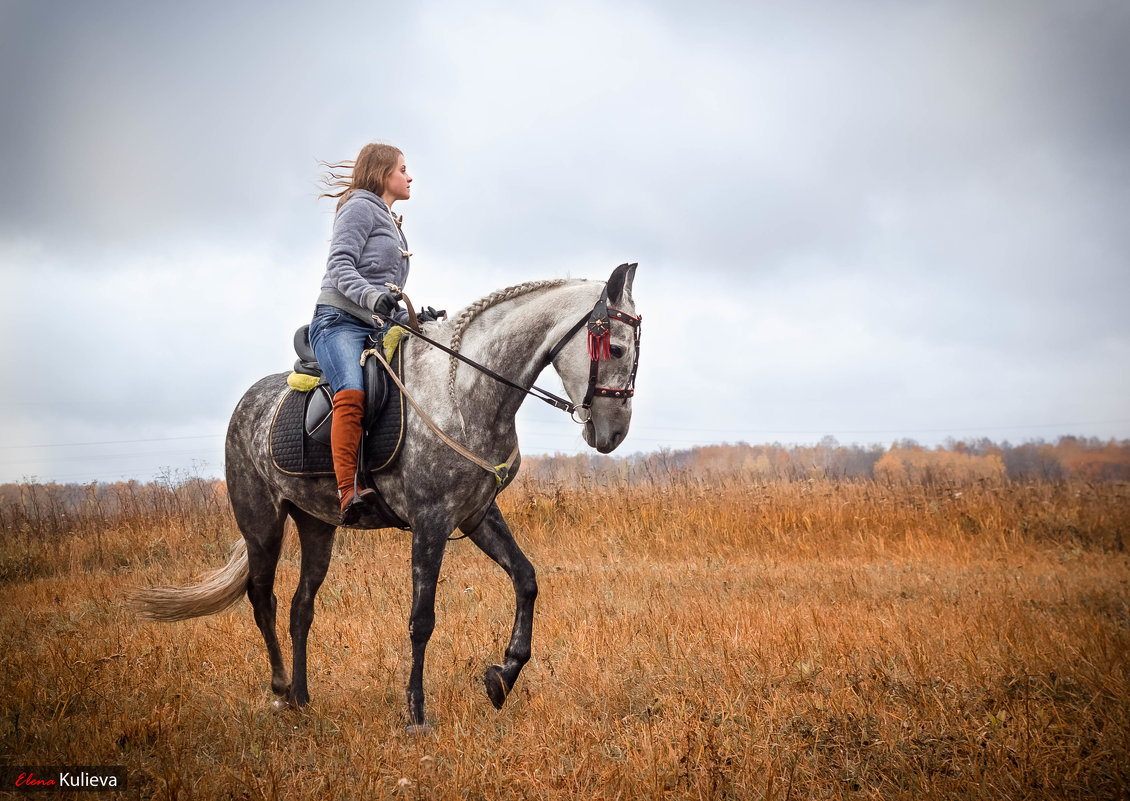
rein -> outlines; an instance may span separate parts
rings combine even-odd
[[[369,355],[375,356],[401,391],[412,407],[429,428],[446,444],[462,456],[495,476],[498,490],[502,488],[509,477],[509,473],[520,451],[517,443],[506,461],[497,465],[492,465],[487,461],[477,456],[445,433],[415,401],[379,349],[369,349],[362,354],[362,366]]]
[[[619,309],[608,306],[607,285],[590,313],[578,321],[548,352],[547,360],[551,363],[570,340],[584,327],[588,328],[588,347],[590,359],[589,383],[584,400],[578,405],[534,385],[526,388],[422,333],[411,301],[396,286],[387,285],[405,301],[410,317],[411,334],[467,364],[500,383],[534,397],[568,413],[575,422],[584,423],[587,419],[577,420],[576,411],[590,409],[594,397],[622,398],[624,403],[634,395],[634,385],[638,362],[641,316],[632,316]],[[422,420],[444,443],[468,460],[494,475],[496,480],[496,494],[505,486],[519,451],[517,443],[506,462],[494,465],[473,453],[445,433],[418,405],[387,361],[379,347],[362,352],[361,361],[362,367],[369,356],[375,356]],[[611,319],[625,323],[634,329],[635,353],[632,369],[627,387],[616,389],[597,386],[599,361],[611,359]]]
[[[594,397],[612,397],[626,400],[634,396],[634,384],[639,362],[640,330],[643,316],[632,316],[622,310],[608,305],[607,285],[590,313],[579,320],[548,352],[547,361],[551,363],[565,346],[584,327],[588,327],[590,364],[588,388],[581,404],[575,404],[535,385],[524,387],[422,333],[410,300],[398,287],[387,285],[404,300],[408,310],[413,335],[474,368],[498,382],[543,401],[567,413],[579,424],[586,421],[577,419],[576,411],[590,409]],[[599,361],[611,359],[611,319],[625,323],[634,329],[635,354],[627,388],[602,388],[597,385]]]
[[[486,375],[499,382],[545,402],[572,415],[577,407],[575,404],[535,385],[526,388],[465,356],[451,348],[425,335],[416,327],[411,334],[476,369]]]

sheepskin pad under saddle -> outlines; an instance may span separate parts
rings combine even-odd
[[[270,449],[273,462],[280,471],[293,475],[316,477],[335,475],[329,437],[332,420],[332,396],[329,386],[322,377],[302,328],[295,336],[298,357],[294,372],[288,378],[288,391],[279,399],[270,433]],[[403,395],[393,383],[375,356],[369,356],[364,365],[366,392],[363,444],[364,468],[373,474],[394,465],[404,438],[405,406]],[[400,380],[404,381],[403,348],[398,347],[400,336],[386,336],[383,344],[387,355],[392,348],[390,363]]]

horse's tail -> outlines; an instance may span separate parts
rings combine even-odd
[[[231,557],[225,566],[207,574],[195,585],[184,587],[161,586],[138,589],[129,597],[129,603],[142,618],[159,621],[174,621],[210,615],[220,612],[235,604],[246,592],[249,573],[246,542],[241,538],[236,545]]]

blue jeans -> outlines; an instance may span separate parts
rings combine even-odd
[[[364,323],[349,313],[331,306],[318,304],[309,328],[309,338],[319,364],[333,393],[348,389],[363,390],[364,386],[360,357],[368,336],[377,333],[378,329]]]

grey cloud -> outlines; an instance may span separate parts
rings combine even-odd
[[[10,179],[0,186],[0,261],[23,298],[46,298],[90,330],[102,329],[129,364],[148,356],[130,337],[142,325],[170,338],[182,371],[153,379],[156,407],[122,413],[127,393],[99,389],[88,422],[102,427],[128,415],[151,423],[207,418],[218,429],[233,397],[259,373],[286,368],[288,331],[310,313],[333,207],[315,199],[316,159],[346,158],[376,136],[402,145],[417,181],[403,210],[415,250],[414,284],[443,292],[435,267],[483,272],[459,283],[477,292],[562,270],[597,278],[619,260],[641,261],[639,292],[648,323],[638,411],[641,427],[677,417],[704,430],[756,420],[765,429],[894,429],[923,423],[1033,421],[1110,409],[1122,386],[1105,375],[1130,345],[1124,298],[1130,294],[1130,231],[1121,220],[1130,204],[1130,104],[1128,97],[1130,10],[1115,2],[875,3],[585,5],[509,8],[436,2],[393,9],[360,2],[315,9],[298,5],[8,4],[0,41],[1,167]],[[683,327],[708,322],[718,338],[750,353],[749,368],[728,372],[732,395],[687,407],[667,384],[690,364]],[[114,318],[72,311],[101,285],[120,279],[123,269],[184,279],[127,289]],[[67,344],[63,329],[44,332],[28,352],[25,370],[61,387],[50,358]],[[131,306],[131,301],[170,304],[170,323]],[[733,397],[756,398],[756,409],[737,409]],[[217,366],[215,351],[241,356]],[[1064,375],[1063,387],[1040,383]]]
[[[380,47],[368,48],[340,37],[341,20],[301,5],[261,6],[233,4],[166,6],[140,3],[21,5],[4,42],[8,60],[22,65],[18,73],[7,72],[0,98],[6,109],[5,147],[0,157],[9,180],[0,190],[0,223],[9,235],[38,236],[60,242],[76,238],[104,244],[156,243],[175,235],[252,238],[288,228],[295,198],[313,201],[318,158],[345,158],[328,134],[346,106],[381,107],[395,117],[399,100],[395,85],[383,79],[381,59],[402,57],[396,14],[378,28]],[[349,147],[353,151],[366,140],[362,132]]]
[[[1071,211],[1095,198],[1105,207],[1118,208],[1125,185],[1106,177],[1111,162],[1099,162],[1064,133],[1059,108],[1088,92],[1096,76],[1072,75],[1078,67],[1067,62],[1059,86],[1029,74],[1043,51],[1039,38],[1053,35],[1043,27],[1002,40],[1008,18],[982,32],[979,19],[934,11],[935,20],[922,20],[923,13],[887,8],[884,24],[826,55],[819,44],[838,41],[831,25],[819,29],[817,39],[765,58],[739,52],[699,77],[694,68],[705,54],[688,41],[681,52],[691,84],[679,86],[663,63],[648,64],[650,78],[632,84],[623,101],[613,93],[593,111],[571,116],[543,135],[522,130],[522,149],[503,135],[482,150],[459,154],[473,166],[444,164],[444,172],[461,172],[468,178],[442,211],[455,243],[477,251],[493,236],[492,214],[512,222],[507,231],[525,253],[537,246],[560,247],[570,240],[606,247],[628,243],[686,262],[696,257],[708,270],[745,269],[750,263],[769,269],[799,255],[857,253],[881,236],[867,206],[884,198],[905,215],[917,216],[922,236],[950,242],[961,238],[944,215],[924,222],[922,212],[963,200],[962,193],[980,184],[992,203],[1029,205],[1043,192],[1046,209]],[[718,102],[737,117],[729,129],[714,118],[696,119],[695,89],[728,70],[732,73]],[[1014,176],[1042,157],[1076,176],[1074,188],[1021,180]],[[492,122],[502,131],[522,127],[521,111],[492,108]],[[570,85],[573,93],[602,95],[599,86]],[[1124,147],[1108,157],[1121,170],[1128,161]],[[1109,237],[1106,219],[1096,219],[1093,227]],[[442,149],[458,153],[457,142],[447,141]],[[456,140],[464,125],[451,126]]]

